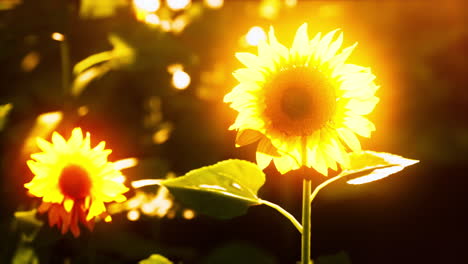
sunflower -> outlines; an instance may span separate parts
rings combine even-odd
[[[105,142],[101,142],[92,149],[90,145],[90,134],[86,133],[85,139],[80,128],[74,128],[68,142],[59,134],[54,132],[52,136],[52,143],[37,137],[37,144],[43,152],[33,154],[27,164],[34,175],[33,179],[25,185],[31,195],[42,198],[42,203],[38,209],[40,213],[48,212],[49,226],[57,225],[64,235],[69,229],[76,238],[80,233],[79,222],[91,230],[96,216],[105,217],[108,222],[111,217],[106,213],[105,202],[123,202],[127,198],[122,194],[129,190],[123,185],[124,177],[112,162],[107,161],[107,157],[112,151],[105,149]]]
[[[236,70],[233,74],[239,83],[223,100],[239,113],[230,130],[237,130],[236,147],[259,141],[256,156],[257,162],[263,170],[272,160],[281,174],[305,166],[313,168],[320,173],[326,176],[329,168],[337,171],[338,163],[343,169],[349,166],[348,152],[362,150],[356,134],[367,138],[375,128],[374,124],[364,117],[372,111],[379,100],[374,94],[378,88],[374,81],[375,77],[369,68],[346,63],[356,44],[339,51],[343,40],[343,33],[336,37],[337,30],[331,31],[322,37],[320,32],[310,41],[307,32],[307,24],[303,24],[297,31],[291,49],[287,48],[276,39],[272,26],[267,40],[258,45],[258,55],[247,53],[237,53],[236,57],[247,67]]]

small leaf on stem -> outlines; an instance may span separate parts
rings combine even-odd
[[[350,167],[344,170],[339,176],[341,177],[345,176],[349,179],[346,183],[350,184],[363,184],[381,179],[398,172],[409,166],[419,162],[418,160],[409,159],[396,155],[383,152],[364,151],[358,152],[350,153]]]

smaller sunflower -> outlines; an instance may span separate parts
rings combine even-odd
[[[99,216],[109,219],[104,202],[123,202],[127,198],[122,194],[129,190],[123,183],[124,177],[114,164],[106,159],[112,150],[105,149],[105,142],[100,142],[96,147],[91,148],[89,132],[84,139],[81,128],[74,128],[68,142],[57,132],[53,133],[51,143],[41,138],[37,138],[37,144],[43,152],[33,154],[27,164],[34,175],[33,179],[25,185],[31,195],[42,198],[42,203],[37,210],[41,213],[48,212],[49,225],[59,227],[64,235],[69,229],[76,238],[80,235],[79,222],[92,231],[95,218]]]
[[[320,173],[326,176],[329,168],[337,171],[338,165],[345,169],[349,164],[348,151],[359,152],[361,148],[359,140],[356,136],[370,137],[375,128],[374,124],[364,116],[372,112],[379,100],[374,94],[379,87],[374,83],[375,77],[369,68],[345,63],[356,45],[340,50],[343,40],[342,34],[335,38],[336,29],[323,36],[319,33],[310,40],[307,33],[307,24],[303,24],[297,31],[291,48],[287,48],[277,41],[272,27],[267,40],[258,44],[258,55],[247,53],[237,53],[236,57],[247,67],[234,71],[234,77],[240,82],[223,100],[239,113],[234,123],[230,128],[238,131],[236,145],[241,146],[258,141],[257,156],[257,163],[263,170],[272,160],[281,174],[304,166],[313,168]]]

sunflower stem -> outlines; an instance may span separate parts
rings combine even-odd
[[[303,175],[304,180],[303,181],[303,188],[302,211],[302,225],[303,229],[302,236],[302,241],[301,246],[302,244],[301,256],[302,264],[308,264],[310,263],[311,225],[311,193],[312,189],[311,184],[311,180],[309,180]],[[303,172],[305,175],[305,170],[307,163],[307,137],[302,137],[302,164]]]

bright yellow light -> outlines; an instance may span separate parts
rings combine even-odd
[[[149,14],[145,16],[145,21],[147,24],[156,26],[160,24],[160,20],[158,16],[155,14]]]
[[[172,64],[167,67],[167,71],[172,74],[173,74],[177,71],[181,71],[183,70],[183,66],[180,64]]]
[[[37,122],[43,125],[51,126],[55,126],[61,121],[63,116],[62,112],[58,111],[57,112],[53,112],[42,114],[37,118]]]
[[[210,8],[214,9],[218,9],[222,7],[224,3],[224,0],[204,0],[205,5]]]
[[[175,88],[178,89],[182,90],[187,88],[190,85],[191,79],[189,74],[181,70],[174,72],[172,79],[172,83]]]
[[[127,215],[128,220],[132,221],[136,221],[140,218],[140,214],[139,211],[135,210],[132,210],[128,212]]]
[[[171,21],[167,20],[161,20],[160,25],[161,25],[161,29],[166,32],[172,31],[171,30]]]
[[[136,166],[138,163],[138,159],[136,158],[128,158],[120,160],[114,162],[114,167],[116,170],[120,170],[130,168]]]
[[[393,167],[377,169],[376,169],[371,173],[363,177],[359,177],[359,178],[348,181],[346,182],[349,184],[355,184],[355,185],[367,183],[374,181],[376,181],[384,178],[392,174],[394,174],[404,169],[404,167],[402,166],[395,166]]]
[[[112,217],[109,215],[107,215],[104,220],[106,222],[111,222],[112,221]]]
[[[165,123],[160,129],[153,134],[153,142],[157,144],[161,144],[167,141],[169,138],[172,131],[172,125],[169,123]]]
[[[140,188],[145,186],[154,185],[159,185],[161,180],[157,179],[149,179],[145,180],[133,181],[131,184],[133,188]]]
[[[65,40],[65,36],[63,34],[56,32],[54,32],[51,36],[51,38],[57,41],[63,41]]]
[[[288,7],[293,7],[297,5],[297,0],[285,0],[285,5]]]
[[[154,212],[156,208],[156,206],[152,203],[146,203],[142,205],[141,204],[141,209],[143,213],[148,215]]]
[[[150,12],[154,12],[158,10],[160,6],[160,0],[134,0],[134,5],[139,9],[146,10],[144,11]]]
[[[190,5],[191,1],[192,0],[167,0],[167,4],[170,9],[176,11],[181,10],[186,8]]]
[[[280,0],[262,0],[262,1],[259,7],[259,13],[261,17],[268,19],[273,19],[277,17],[279,12],[280,6]]]
[[[181,33],[185,28],[188,24],[188,20],[187,16],[182,15],[173,20],[173,21],[171,25],[172,32],[177,33]]]
[[[141,206],[141,205],[144,201],[146,198],[146,197],[145,193],[141,192],[137,192],[135,196],[127,202],[127,209],[135,209]],[[117,212],[113,212],[113,213],[117,213],[118,211]]]
[[[247,43],[252,46],[257,46],[261,40],[266,40],[267,37],[265,32],[261,27],[255,26],[248,31],[248,32],[245,38],[246,38]]]
[[[195,216],[195,212],[193,210],[187,209],[183,211],[183,216],[184,218],[189,220],[194,218]]]

